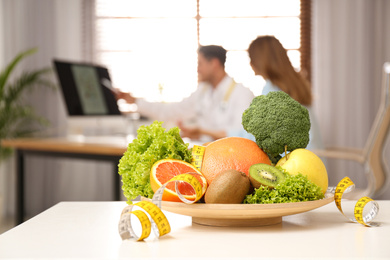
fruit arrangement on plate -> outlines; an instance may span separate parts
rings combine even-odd
[[[156,191],[175,176],[187,173],[195,176],[202,187],[198,202],[189,206],[225,204],[231,205],[254,204],[258,205],[318,201],[325,198],[325,193],[328,186],[328,177],[326,169],[320,158],[312,152],[305,149],[309,141],[310,120],[308,110],[284,92],[279,91],[255,98],[248,109],[243,113],[242,122],[244,129],[255,137],[256,142],[242,137],[228,137],[216,140],[203,146],[203,152],[199,169],[191,164],[193,156],[188,144],[184,143],[180,135],[180,129],[176,127],[167,130],[162,127],[162,122],[156,121],[148,126],[141,126],[137,132],[137,137],[128,147],[119,164],[119,173],[122,177],[123,184],[122,189],[129,203],[138,196],[151,199]],[[168,183],[163,193],[162,200],[181,203],[180,194],[189,200],[196,200],[195,191],[191,185],[185,182],[177,183]]]

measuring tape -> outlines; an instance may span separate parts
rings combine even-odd
[[[197,173],[185,174],[181,174],[174,177],[159,188],[155,193],[151,201],[142,201],[128,206],[123,209],[118,226],[118,230],[120,235],[123,240],[127,239],[134,238],[138,241],[142,241],[149,236],[152,229],[157,238],[169,233],[171,229],[168,221],[161,208],[162,195],[168,183],[175,182],[175,190],[179,197],[184,203],[189,204],[195,203],[197,201],[203,196],[203,186],[194,175],[200,175]],[[195,191],[195,200],[189,200],[182,195],[178,188],[178,184],[181,182],[185,182],[191,185]],[[132,226],[131,218],[132,214],[136,216],[141,224],[142,231],[140,236],[137,235]],[[145,211],[137,210],[133,211],[133,207],[139,207]],[[146,213],[152,218],[150,220]]]
[[[142,241],[150,235],[152,228],[158,238],[170,232],[170,226],[168,221],[163,212],[153,203],[149,201],[142,201],[133,205],[129,205],[122,211],[120,221],[118,227],[119,233],[122,239],[126,239],[135,238],[139,241]],[[141,236],[138,236],[135,232],[132,226],[131,218],[131,214],[134,214],[138,219],[141,224],[142,229]],[[133,207],[137,206],[144,210],[151,216],[151,221],[144,211],[138,210],[133,211]]]
[[[345,215],[342,209],[341,203],[343,194],[352,191],[355,187],[355,185],[349,177],[345,177],[337,184],[336,188],[332,188],[327,191],[334,192],[335,203],[340,212],[348,219],[353,222],[362,224],[366,226],[377,226],[380,224],[370,222],[375,218],[379,211],[379,204],[371,198],[365,196],[359,199],[356,204],[354,210],[354,218],[350,218]],[[365,215],[364,210],[367,205],[371,205],[368,211]]]
[[[201,169],[203,158],[205,151],[205,147],[203,146],[194,145],[192,149],[192,159],[191,163],[199,170],[201,170]]]

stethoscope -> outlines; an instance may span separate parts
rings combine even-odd
[[[232,79],[232,81],[229,86],[225,93],[223,98],[219,105],[218,106],[218,111],[223,112],[224,112],[227,110],[228,106],[228,102],[233,91],[237,83]],[[201,108],[198,112],[198,116],[199,116],[203,113]],[[204,87],[202,91],[204,94],[207,90],[207,87]]]
[[[229,87],[225,93],[224,97],[219,106],[221,111],[224,112],[225,112],[228,106],[228,102],[233,91],[237,83],[236,83],[233,78],[232,81]]]

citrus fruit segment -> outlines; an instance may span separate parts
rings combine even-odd
[[[262,163],[270,165],[272,164],[267,154],[253,141],[249,139],[240,137],[226,137],[210,143],[206,146],[201,169],[203,175],[206,177],[208,184],[211,184],[215,177],[220,173],[225,170],[233,169],[242,172],[249,176],[249,169],[251,165]]]
[[[174,177],[178,175],[187,173],[195,176],[202,186],[202,198],[207,188],[207,183],[206,179],[202,174],[196,167],[191,164],[181,160],[171,159],[164,159],[158,161],[152,166],[150,176],[150,182],[152,190],[155,192],[163,185]],[[175,190],[175,182],[170,182],[172,183],[168,183],[163,193],[162,200],[167,201],[172,201],[181,202],[179,197]],[[196,200],[196,196],[194,188],[189,184],[185,182],[180,182],[178,185],[179,192],[188,200],[192,201]]]

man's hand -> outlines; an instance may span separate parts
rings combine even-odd
[[[206,135],[210,136],[214,140],[226,137],[227,135],[225,131],[224,130],[214,131],[207,130],[197,127],[186,127],[180,122],[178,122],[178,126],[181,131],[180,132],[183,137],[187,137],[193,140],[199,140],[201,136],[202,135]]]
[[[137,98],[133,97],[130,93],[119,91],[121,90],[117,90],[112,92],[114,93],[114,94],[117,100],[122,99],[126,101],[126,102],[130,104],[135,103],[136,99]]]
[[[190,138],[191,139],[196,140],[200,139],[201,134],[201,129],[197,127],[186,127],[180,122],[178,122],[178,126],[180,130],[181,136]]]

